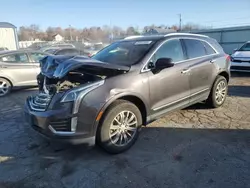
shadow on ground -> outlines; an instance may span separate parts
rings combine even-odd
[[[250,77],[250,71],[249,73],[247,72],[231,72],[231,76],[232,78],[243,77],[247,77],[245,78]]]
[[[228,87],[230,88],[229,89],[228,94],[229,96],[242,97],[250,97],[250,86],[242,85],[232,85]]]
[[[24,188],[49,187],[122,187],[211,187],[225,187],[229,188],[242,187],[248,187],[250,180],[250,150],[249,146],[250,140],[250,130],[230,130],[208,129],[195,129],[152,127],[147,127],[142,130],[139,139],[131,149],[124,153],[117,155],[109,155],[97,147],[91,149],[81,146],[71,146],[61,145],[61,149],[55,150],[52,144],[38,139],[36,145],[30,146],[27,142],[27,150],[25,156],[16,156],[9,150],[0,150],[0,156],[13,157],[4,159],[0,164],[0,188],[9,188],[20,187]]]

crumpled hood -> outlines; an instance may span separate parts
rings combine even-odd
[[[240,57],[246,58],[250,58],[250,51],[237,51],[231,55],[233,58],[242,58]]]
[[[107,76],[114,75],[118,73],[121,73],[129,71],[130,67],[126,66],[112,64],[103,62],[86,57],[82,56],[46,56],[46,57],[41,60],[40,59],[41,65],[41,73],[46,76],[46,77],[51,78],[61,79],[71,71],[75,71],[79,72],[92,74],[96,75],[100,75]]]

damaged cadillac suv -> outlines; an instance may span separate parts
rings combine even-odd
[[[201,35],[178,33],[174,33],[163,36],[141,36],[128,38],[114,43],[99,52],[91,58],[76,56],[48,56],[41,60],[41,73],[38,77],[38,83],[40,90],[39,94],[28,97],[25,106],[26,119],[34,129],[46,137],[74,144],[82,143],[93,145],[97,142],[102,148],[111,153],[120,153],[131,147],[138,137],[141,126],[146,124],[174,110],[183,108],[202,101],[213,107],[220,107],[224,102],[228,91],[229,71],[229,59],[220,46],[214,39]]]

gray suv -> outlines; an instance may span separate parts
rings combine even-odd
[[[25,107],[26,117],[31,126],[38,132],[48,138],[63,141],[74,144],[83,143],[91,145],[97,143],[109,153],[119,153],[125,151],[133,145],[138,137],[141,126],[147,124],[171,111],[184,108],[193,104],[204,101],[212,107],[220,107],[226,99],[228,89],[230,60],[216,41],[208,37],[201,35],[175,33],[162,36],[141,36],[116,42],[103,49],[91,58],[76,56],[48,56],[42,60],[41,74],[38,80],[41,90],[39,94],[28,98]]]

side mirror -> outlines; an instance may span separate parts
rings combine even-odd
[[[157,70],[161,70],[166,68],[173,67],[174,65],[174,64],[171,58],[160,58],[156,61],[155,65],[155,69]]]

